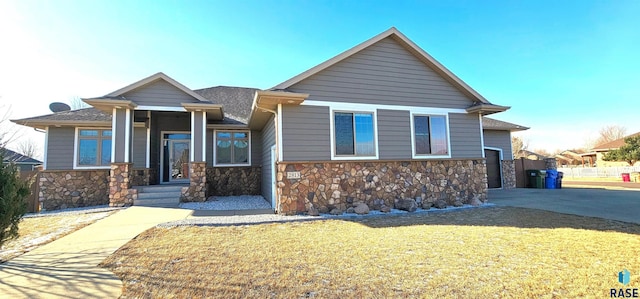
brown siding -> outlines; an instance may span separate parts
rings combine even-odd
[[[510,132],[508,131],[488,130],[484,130],[484,146],[490,147],[499,148],[503,150],[503,160],[513,160],[513,156],[511,146],[511,139]]]
[[[126,93],[123,96],[139,105],[162,106],[180,107],[182,103],[186,102],[190,103],[199,102],[199,101],[186,93],[163,80],[160,79],[153,82]]]
[[[399,105],[426,107],[453,108],[465,108],[473,103],[459,90],[405,49],[391,38],[386,38],[375,44],[328,68],[290,87],[291,91],[311,94],[309,100],[345,102],[372,104]]]
[[[410,116],[409,111],[404,111],[386,110],[378,109],[377,112],[378,134],[379,158],[382,159],[411,159],[411,139]]]
[[[330,119],[328,107],[312,106],[283,106],[282,123],[282,128],[283,154],[281,159],[285,161],[325,161],[331,159],[330,142]]]
[[[74,153],[74,148],[75,128],[71,127],[49,127],[47,146],[46,152],[47,158],[47,164],[46,166],[48,170],[57,170],[64,169],[66,170],[73,169],[73,158],[76,153]]]
[[[479,117],[478,114],[471,114],[449,113],[449,120],[452,158],[482,158],[482,145],[481,141]]]

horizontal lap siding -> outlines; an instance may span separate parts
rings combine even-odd
[[[251,131],[251,165],[256,166],[260,166],[262,163],[262,149],[261,132],[257,131]]]
[[[147,143],[147,129],[143,127],[135,127],[134,130],[133,139],[132,160],[134,168],[146,168]]]
[[[380,108],[377,112],[379,155],[380,159],[411,159],[411,140],[410,117],[409,111],[381,110]]]
[[[503,160],[512,160],[513,156],[511,146],[511,139],[510,132],[508,131],[488,130],[484,130],[484,146],[490,147],[499,148],[503,150]]]
[[[480,126],[478,114],[469,114],[449,113],[449,120],[452,158],[478,158],[482,157],[482,145],[480,133]]]
[[[273,187],[271,183],[272,167],[273,167],[271,159],[271,148],[275,143],[275,137],[274,118],[275,117],[271,116],[270,120],[266,123],[261,132],[261,151],[262,169],[262,173],[261,188],[263,197],[270,203],[272,199],[272,189]]]
[[[330,138],[330,119],[328,107],[314,106],[283,106],[282,123],[283,161],[325,161],[331,159]]]
[[[189,102],[187,103],[199,102],[198,100],[163,80],[158,80],[126,93],[123,95],[126,99],[131,100],[138,105],[145,106],[163,106],[180,107],[182,103]]]
[[[47,150],[46,148],[47,162],[46,169],[51,170],[62,169],[66,170],[73,169],[74,144],[75,132],[75,128],[71,127],[49,127],[47,141]]]
[[[418,59],[391,38],[387,38],[320,72],[292,86],[288,89],[295,92],[310,93],[309,100],[344,102],[371,104],[398,105],[425,107],[452,108],[466,108],[473,103],[463,93]]]

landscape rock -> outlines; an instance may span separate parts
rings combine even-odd
[[[318,209],[319,213],[320,213],[324,214],[329,213],[330,210],[329,209],[327,206],[320,206]]]
[[[335,208],[333,209],[329,212],[332,215],[342,215],[343,213],[343,211],[339,209]]]
[[[361,214],[359,215],[368,214],[370,210],[368,206],[366,204],[362,203],[359,203],[354,209],[356,214]]]
[[[310,216],[319,216],[320,214],[318,210],[318,208],[317,210],[314,206],[310,207],[307,213]]]
[[[346,213],[352,214],[356,212],[355,211],[354,207],[349,207],[348,209],[347,207]]]
[[[422,204],[422,209],[428,210],[429,209],[432,207],[433,207],[433,202],[423,201]]]
[[[470,204],[477,207],[478,206],[482,205],[482,202],[477,198],[473,198],[470,202]]]
[[[388,213],[392,210],[391,209],[389,206],[383,205],[380,207],[380,211],[384,213]]]
[[[463,203],[461,201],[457,200],[455,202],[454,200],[453,206],[455,207],[459,207],[463,206]]]
[[[413,199],[399,199],[395,204],[395,208],[401,210],[412,212],[416,211],[417,207],[418,207],[416,203]]]
[[[443,209],[447,207],[446,201],[442,200],[437,200],[434,204],[433,206],[438,209]]]

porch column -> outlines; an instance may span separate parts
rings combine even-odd
[[[132,205],[134,200],[137,199],[137,189],[131,189],[132,163],[131,164],[132,151],[133,129],[133,111],[128,107],[114,107],[112,114],[112,134],[111,163],[109,187],[109,198],[110,206],[125,206]]]
[[[182,192],[181,201],[185,202],[200,201],[206,201],[206,146],[207,142],[206,134],[207,112],[199,109],[191,111],[191,141],[189,177],[190,183],[189,187],[183,187]]]

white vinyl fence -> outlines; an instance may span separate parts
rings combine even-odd
[[[630,167],[588,167],[562,168],[558,168],[558,171],[563,172],[565,177],[587,178],[594,177],[612,177],[621,178],[621,173],[627,173],[640,172],[640,166]]]

